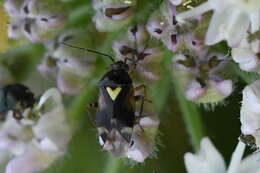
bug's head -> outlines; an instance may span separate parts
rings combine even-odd
[[[120,129],[112,128],[110,131],[102,127],[99,127],[98,130],[99,138],[99,142],[100,144],[103,148],[104,149],[112,153],[113,155],[118,156],[119,156],[126,152],[130,146],[131,147],[134,143],[134,142],[132,139],[132,133],[133,129],[128,127],[127,127]]]
[[[123,70],[127,72],[129,71],[129,65],[122,61],[118,61],[110,65],[110,69],[113,70]]]

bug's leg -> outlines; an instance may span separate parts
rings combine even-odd
[[[134,88],[134,92],[136,92],[142,90],[144,91],[144,101],[151,103],[152,103],[152,101],[148,99],[147,98],[147,89],[145,84],[142,84]],[[138,101],[142,99],[138,98],[140,96],[137,95],[135,100]]]
[[[144,130],[142,126],[140,124],[140,120],[143,116],[143,112],[144,100],[145,102],[144,96],[140,95],[136,95],[138,96],[135,96],[136,101],[142,100],[141,101],[140,110],[138,115],[137,118],[137,122],[139,123],[137,123],[141,130],[144,132]]]
[[[89,109],[94,109],[92,108],[97,109],[98,107],[98,103],[96,102],[92,103],[91,103],[87,105],[87,110],[86,108],[87,114],[87,115],[91,123],[95,128],[96,126],[95,119],[94,121],[92,117],[91,117]]]

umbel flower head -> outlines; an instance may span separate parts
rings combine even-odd
[[[210,139],[205,137],[201,141],[200,149],[198,153],[194,154],[190,153],[186,153],[184,157],[185,164],[186,170],[187,168],[187,173],[258,173],[260,170],[259,161],[260,157],[260,153],[251,154],[242,160],[243,155],[245,148],[245,144],[241,142],[239,142],[235,150],[232,155],[228,168],[227,169],[225,163],[224,159],[217,149],[214,146],[210,140]]]
[[[258,148],[260,147],[260,106],[259,108],[260,102],[260,80],[258,80],[245,87],[243,91],[243,96],[242,105],[240,113],[241,129],[243,135],[251,136],[253,138],[255,147]]]
[[[184,54],[178,54],[173,57],[173,72],[176,79],[179,80],[180,84],[184,91],[186,98],[197,103],[216,103],[222,100],[231,94],[233,90],[233,83],[231,79],[225,79],[230,77],[227,69],[228,65],[228,61],[226,59],[225,55],[220,53],[208,52],[208,50],[204,50],[196,53],[192,52],[182,53]]]
[[[81,50],[69,47],[60,43],[64,42],[73,45],[78,45],[81,47],[85,47],[91,48],[91,41],[89,38],[83,37],[84,33],[78,30],[67,30],[62,33],[54,39],[46,43],[47,51],[45,55],[42,62],[38,67],[39,71],[45,76],[52,79],[56,80],[58,88],[63,92],[69,94],[75,94],[81,91],[84,87],[85,83],[89,77],[91,70],[93,70],[95,63],[95,57]]]
[[[93,4],[93,7],[96,11],[96,15],[92,18],[96,25],[96,28],[100,31],[113,31],[117,30],[131,22],[133,13],[133,8],[136,4],[136,0],[92,0]]]
[[[71,129],[66,121],[65,113],[60,92],[57,89],[53,88],[45,92],[41,97],[38,104],[33,107],[35,108],[29,108],[22,112],[22,119],[18,120],[14,118],[12,111],[8,111],[5,121],[1,122],[0,129],[0,147],[1,165],[5,160],[9,160],[7,164],[5,173],[35,173],[43,170],[49,167],[56,159],[65,154],[70,139],[72,134]]]
[[[127,62],[130,66],[130,69],[135,68],[133,72],[135,76],[136,79],[141,79],[141,80],[145,79],[151,81],[155,81],[159,79],[160,77],[160,65],[162,58],[163,55],[161,49],[158,47],[154,46],[150,39],[149,41],[149,36],[144,26],[140,24],[135,26],[131,27],[128,28],[128,39],[123,40],[119,41],[115,41],[113,45],[113,49],[116,54],[117,58]]]
[[[15,39],[20,39],[25,38],[33,42],[44,42],[48,40],[54,36],[61,29],[65,23],[67,17],[66,14],[66,10],[64,10],[64,4],[58,0],[6,0],[4,6],[11,18],[11,22],[9,26],[8,33],[9,37]]]
[[[213,15],[210,22],[206,35],[205,42],[208,45],[212,45],[217,43],[225,39],[230,47],[236,47],[240,42],[245,37],[248,30],[253,33],[259,29],[260,4],[260,0],[208,0],[200,5],[188,11],[178,14],[176,18],[179,22],[183,23],[186,19],[195,17],[204,13],[208,11],[213,10]]]

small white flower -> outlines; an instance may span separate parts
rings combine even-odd
[[[64,109],[60,92],[56,89],[52,88],[45,92],[42,96],[37,106],[23,113],[23,119],[19,120],[14,119],[12,115],[12,111],[9,111],[5,122],[0,125],[0,155],[2,156],[6,155],[6,159],[11,159],[8,163],[6,169],[6,173],[34,173],[42,170],[48,167],[59,157],[65,154],[70,139],[72,134],[70,126],[66,121]],[[1,158],[0,161],[5,159]]]
[[[260,147],[260,80],[257,80],[251,84],[246,87],[243,91],[243,97],[241,110],[240,115],[241,126],[241,130],[244,135],[252,135],[255,139],[255,143],[258,148]]]
[[[251,42],[249,42],[245,37],[240,43],[238,47],[234,48],[232,48],[232,56],[235,62],[239,63],[239,67],[243,70],[248,71],[260,71],[258,70],[260,63],[259,57],[260,49],[260,40],[254,40]]]
[[[212,45],[223,40],[227,40],[229,46],[236,47],[245,36],[250,26],[251,33],[253,33],[259,29],[260,23],[260,0],[208,0],[208,1],[188,11],[181,13],[176,17],[179,22],[184,22],[184,20],[188,18],[192,18],[202,14],[208,11],[213,10],[214,12],[209,25],[205,40],[206,45]]]
[[[185,154],[184,159],[186,168],[188,173],[257,173],[260,171],[260,167],[259,163],[260,155],[259,153],[253,154],[249,156],[242,160],[243,155],[245,148],[245,144],[241,142],[239,142],[234,152],[233,152],[231,160],[228,168],[226,170],[226,166],[224,160],[222,156],[214,146],[210,140],[210,139],[205,137],[201,141],[201,146],[200,150],[197,154],[187,153]]]

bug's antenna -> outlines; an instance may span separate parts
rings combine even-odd
[[[82,50],[97,54],[108,57],[113,63],[115,62],[114,58],[111,56],[107,54],[103,53],[90,49],[76,46],[69,44],[65,42],[59,42],[62,44],[66,46]]]

